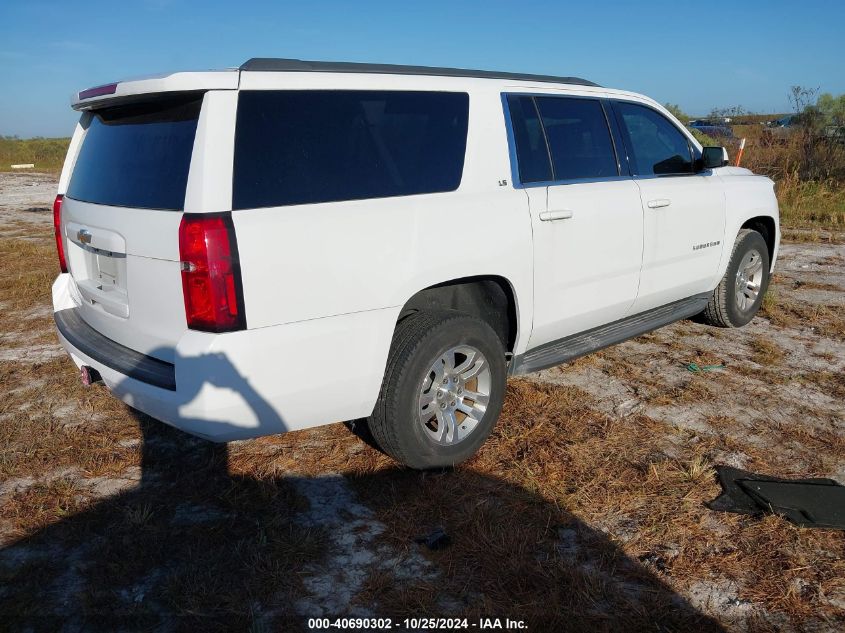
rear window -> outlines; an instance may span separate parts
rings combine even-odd
[[[69,198],[98,204],[141,208],[183,210],[195,134],[203,95],[186,97],[115,107],[94,111],[72,174],[67,193]]]
[[[238,209],[364,199],[452,191],[460,186],[466,147],[469,99],[467,93],[333,90],[329,91],[243,91],[239,96],[234,159],[233,208]]]

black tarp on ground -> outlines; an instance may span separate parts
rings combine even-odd
[[[845,529],[845,487],[833,480],[820,478],[808,479],[785,479],[756,474],[726,466],[717,466],[716,471],[723,490],[721,495],[706,505],[712,510],[757,515],[767,512],[775,513],[801,527]]]

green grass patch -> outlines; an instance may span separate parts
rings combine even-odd
[[[845,185],[840,183],[808,181],[802,182],[790,179],[779,181],[777,188],[782,223],[787,227],[796,228],[820,228],[836,230],[845,230]]]
[[[21,139],[10,137],[0,137],[0,171],[11,171],[11,164],[27,164],[31,163],[35,165],[34,170],[43,171],[54,171],[61,170],[70,140],[70,138],[43,138]]]

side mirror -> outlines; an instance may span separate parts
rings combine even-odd
[[[699,171],[711,169],[724,166],[728,164],[728,157],[727,150],[723,147],[709,146],[711,147],[704,147],[702,151],[702,155],[699,161]]]

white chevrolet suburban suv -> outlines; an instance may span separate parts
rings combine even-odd
[[[58,337],[87,381],[100,381],[130,406],[190,433],[223,442],[363,418],[380,449],[413,468],[452,466],[472,456],[489,434],[502,408],[507,375],[534,372],[696,314],[711,325],[736,328],[749,322],[760,306],[777,253],[780,231],[773,181],[727,164],[723,148],[703,148],[664,108],[647,97],[574,78],[433,68],[254,58],[235,70],[179,73],[100,86],[78,93],[72,106],[82,113],[69,149],[53,211],[61,273],[52,287]]]

